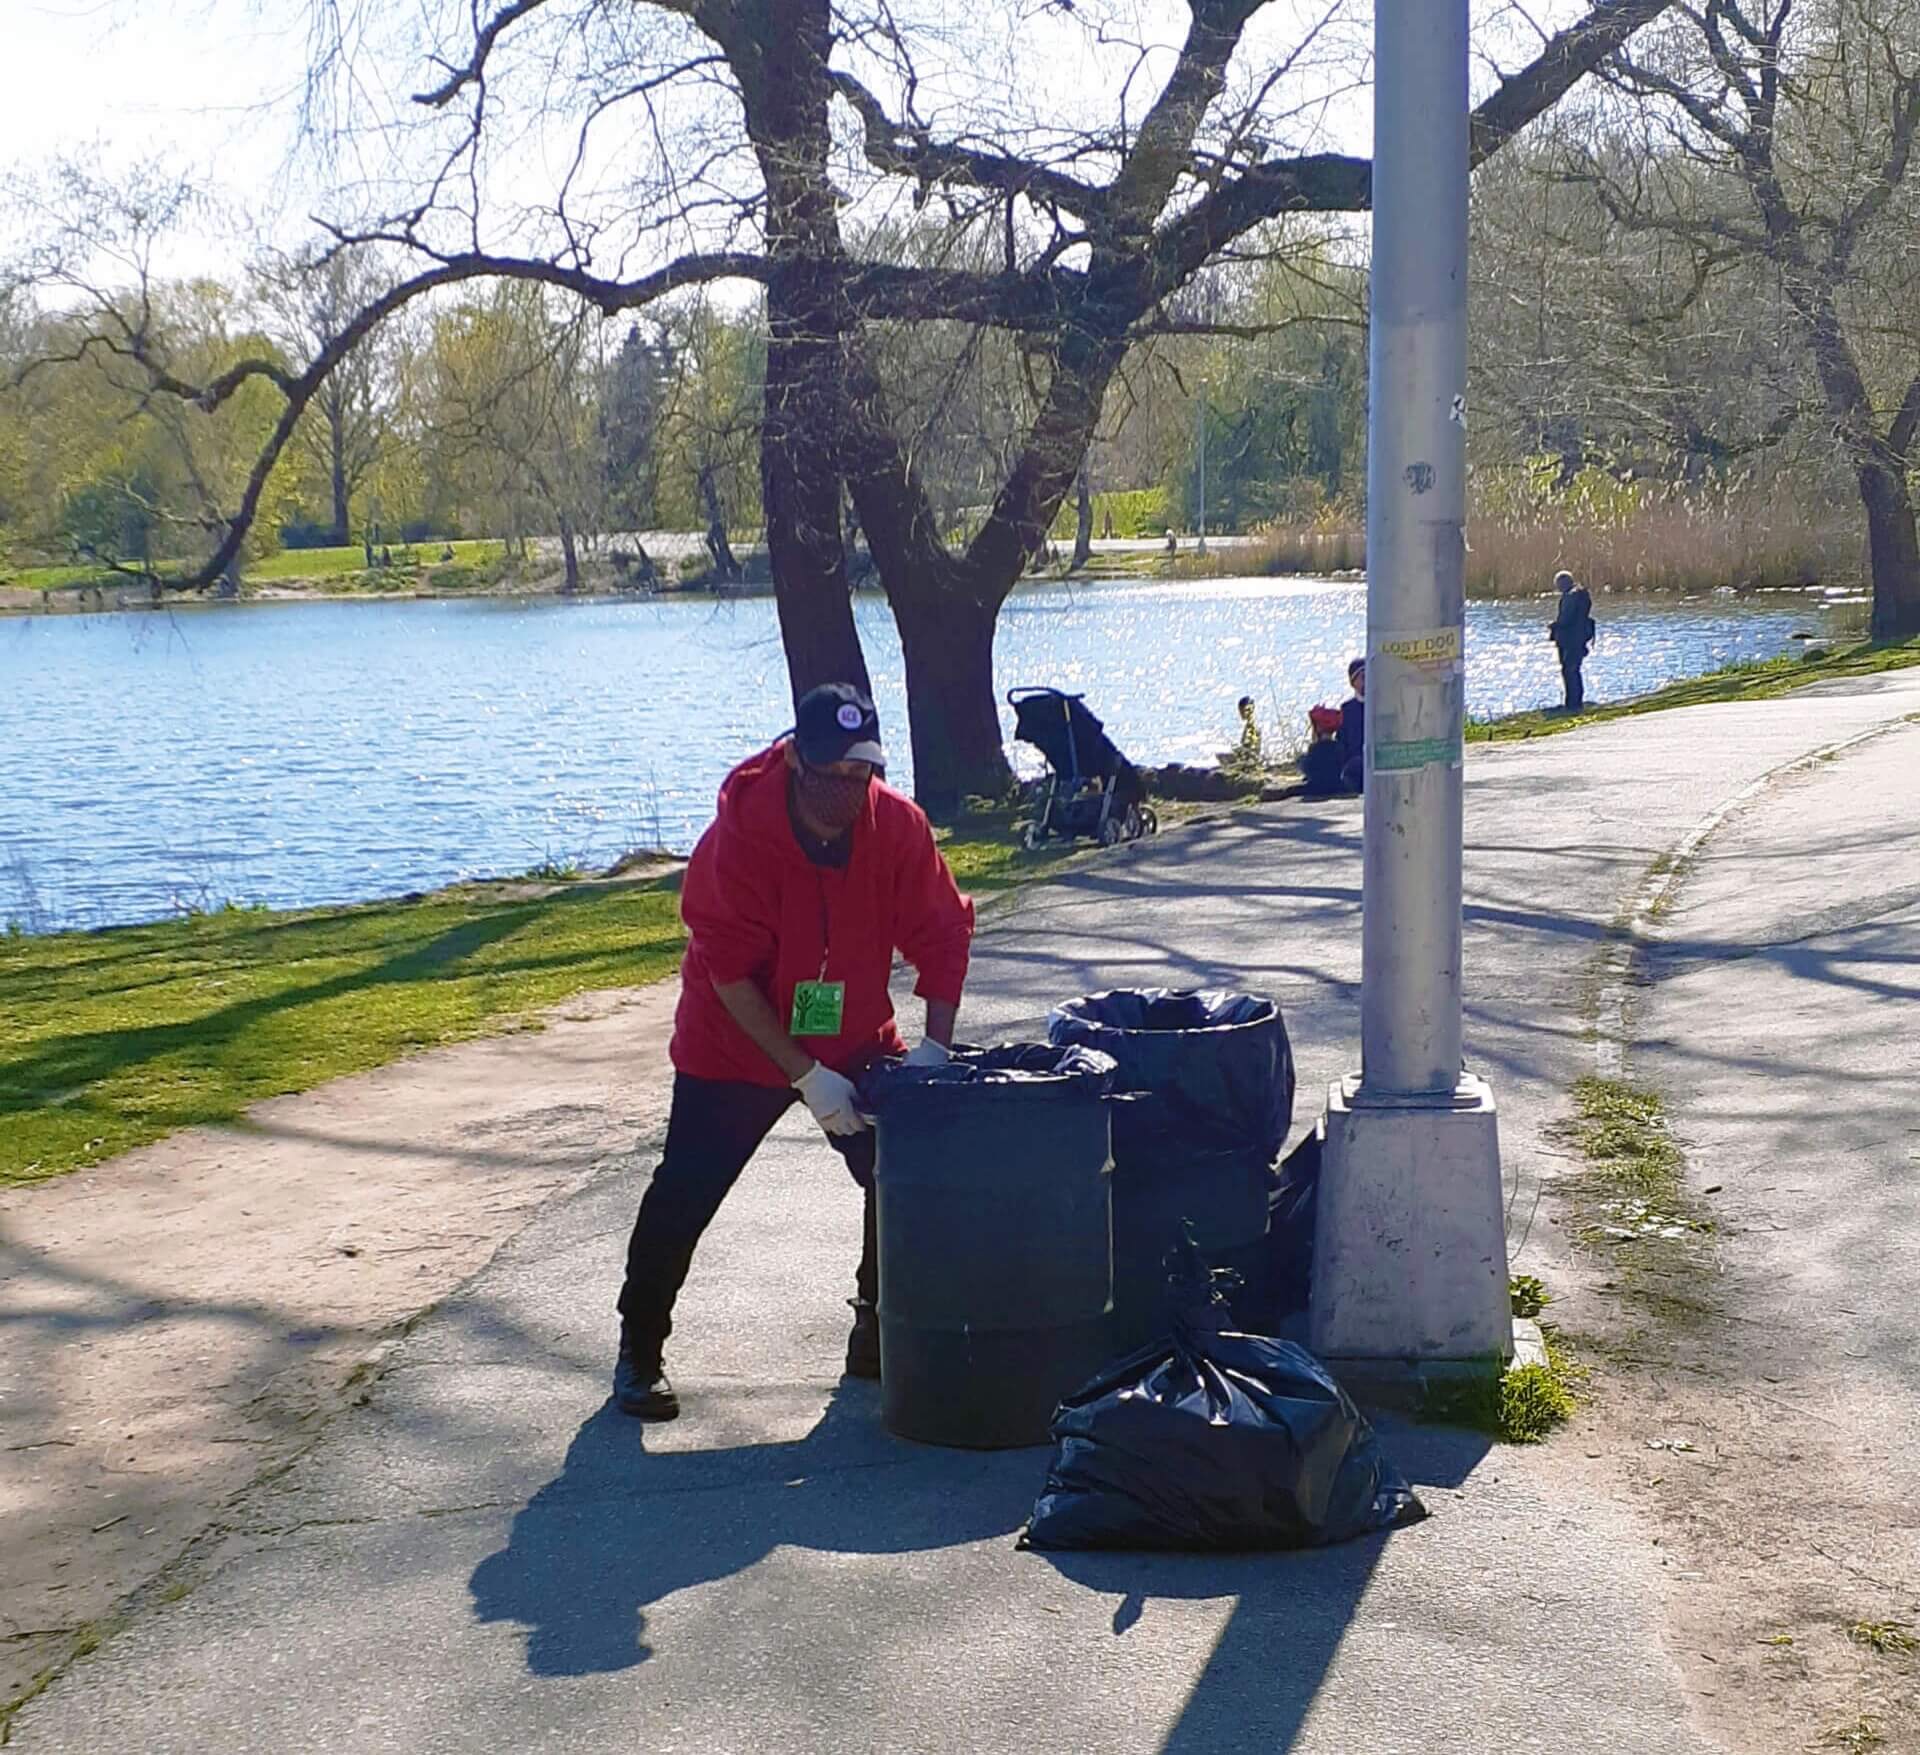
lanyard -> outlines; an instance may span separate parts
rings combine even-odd
[[[824,868],[815,867],[821,916],[822,951],[818,978],[822,983],[826,981],[831,949],[831,915]]]

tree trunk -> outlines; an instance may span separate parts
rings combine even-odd
[[[730,547],[723,508],[711,466],[703,465],[699,472],[699,488],[709,520],[705,541],[713,564],[723,578],[730,581],[739,580],[742,570]]]
[[[576,531],[571,519],[563,515],[558,520],[559,535],[562,549],[564,568],[564,579],[563,590],[569,594],[578,593],[581,584]]]
[[[1808,331],[1818,377],[1838,437],[1853,462],[1867,518],[1872,585],[1871,638],[1878,643],[1920,635],[1920,543],[1916,539],[1915,512],[1906,479],[1904,451],[1877,430],[1871,399],[1851,345],[1840,322],[1832,282],[1790,283],[1788,289]]]
[[[782,274],[768,293],[769,336],[761,458],[765,530],[781,631],[795,700],[820,682],[851,682],[870,694],[871,683],[854,620],[840,516],[840,476],[823,436],[832,432],[836,346],[819,336],[817,320],[794,298]]]
[[[1090,563],[1093,526],[1093,504],[1089,469],[1084,460],[1077,477],[1077,518],[1075,542],[1068,572],[1080,571]]]
[[[332,502],[332,546],[345,546],[350,540],[349,509],[344,423],[339,411],[330,402],[328,411],[331,498]]]
[[[1880,464],[1862,466],[1858,473],[1861,496],[1867,513],[1872,590],[1870,637],[1876,642],[1892,642],[1920,636],[1920,542],[1911,495],[1903,471]]]
[[[831,0],[739,0],[702,15],[702,27],[720,40],[740,84],[748,131],[766,186],[766,249],[774,270],[767,287],[768,345],[760,452],[765,532],[792,692],[796,699],[821,681],[847,681],[871,692],[870,680],[854,622],[840,516],[841,477],[831,438],[836,426],[838,357],[844,325],[837,307],[838,197],[828,172],[833,28]]]
[[[993,667],[993,654],[998,601],[955,590],[902,595],[893,600],[905,663],[916,800],[934,817],[952,817],[971,795],[997,799],[1006,793],[1012,777],[1005,756]]]

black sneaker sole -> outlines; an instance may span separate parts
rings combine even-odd
[[[677,1394],[658,1396],[650,1394],[642,1397],[615,1397],[615,1404],[619,1411],[628,1416],[651,1422],[667,1422],[678,1417],[681,1410]]]

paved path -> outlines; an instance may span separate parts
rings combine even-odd
[[[950,1454],[889,1440],[867,1386],[836,1384],[858,1204],[834,1161],[799,1120],[784,1125],[718,1222],[695,1270],[671,1358],[688,1410],[674,1427],[641,1430],[602,1409],[617,1258],[647,1156],[547,1209],[493,1264],[421,1323],[356,1408],[287,1472],[242,1497],[168,1595],[20,1715],[14,1739],[22,1750],[675,1750],[1608,1751],[1687,1755],[1715,1748],[1693,1715],[1702,1687],[1666,1633],[1677,1591],[1652,1519],[1609,1487],[1611,1454],[1644,1451],[1644,1434],[1593,1421],[1546,1450],[1492,1452],[1457,1434],[1389,1427],[1389,1442],[1436,1512],[1417,1529],[1319,1554],[1259,1559],[1117,1556],[1049,1561],[1012,1547],[1040,1476],[1041,1453]],[[1541,1193],[1566,1088],[1593,1065],[1585,980],[1650,863],[1735,792],[1805,751],[1920,708],[1920,679],[1872,679],[1819,699],[1693,710],[1475,754],[1469,771],[1469,1052],[1499,1093],[1515,1262],[1552,1272],[1562,1253]],[[1127,850],[1023,897],[983,935],[967,1018],[975,1035],[1032,1031],[1053,998],[1111,984],[1234,982],[1278,993],[1297,1039],[1303,1128],[1357,1041],[1358,811],[1343,804],[1242,814]],[[1862,1181],[1855,1199],[1896,1201],[1893,1187]]]

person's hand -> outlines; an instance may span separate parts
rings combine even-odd
[[[932,1067],[944,1064],[951,1059],[950,1049],[930,1037],[921,1040],[913,1050],[906,1055],[904,1064],[913,1067]]]
[[[857,1111],[855,1085],[843,1075],[816,1062],[806,1072],[791,1082],[815,1119],[828,1134],[846,1136],[867,1131],[869,1124]]]

